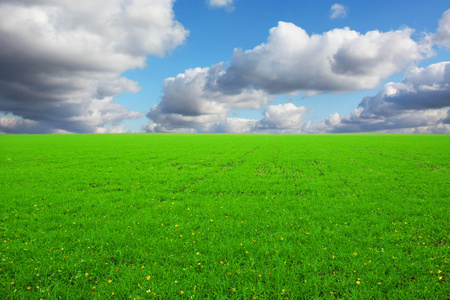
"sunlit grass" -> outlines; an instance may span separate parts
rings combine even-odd
[[[415,135],[331,135],[310,136],[226,135],[173,135],[124,134],[120,135],[66,135],[0,136],[0,260],[0,298],[29,299],[143,298],[290,299],[332,298],[341,299],[392,299],[399,298],[444,299],[450,294],[448,261],[450,140],[449,136]]]

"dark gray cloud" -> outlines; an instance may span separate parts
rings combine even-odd
[[[324,122],[310,129],[311,131],[334,132],[355,132],[376,131],[438,133],[450,133],[449,119],[450,107],[450,62],[442,62],[423,68],[412,68],[405,72],[405,79],[400,83],[387,83],[381,91],[373,97],[365,97],[351,115],[342,118],[337,114],[332,115]]]
[[[0,134],[4,134],[27,133],[31,134],[52,133],[68,133],[62,130],[56,130],[53,128],[44,125],[36,121],[27,120],[9,115],[0,117]]]
[[[259,90],[249,89],[243,90],[238,94],[223,94],[217,84],[217,80],[225,70],[222,63],[209,68],[199,68],[186,70],[184,74],[180,74],[174,78],[169,78],[164,81],[163,90],[164,94],[159,104],[152,107],[147,115],[156,125],[144,128],[144,130],[175,131],[179,130],[184,132],[192,130],[202,132],[209,132],[216,128],[217,124],[226,120],[228,112],[233,109],[261,109],[269,102],[270,98],[265,92]]]
[[[118,124],[125,119],[130,119],[142,117],[144,112],[134,112],[114,102],[113,98],[125,92],[139,92],[138,83],[120,76],[124,71],[145,66],[146,55],[161,55],[183,42],[188,33],[174,18],[172,8],[174,0],[160,1],[133,0],[125,2],[117,0],[107,1],[94,0],[83,1],[30,0],[28,1],[1,1],[0,9],[0,111],[10,115],[3,117],[0,130],[10,132],[13,124],[21,124],[19,132],[33,132],[38,124],[42,131],[52,132],[60,130],[70,132],[103,132],[112,126],[115,130],[124,129]]]

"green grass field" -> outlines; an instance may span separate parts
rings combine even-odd
[[[450,136],[420,135],[249,135],[110,134],[102,135],[0,135],[0,299],[188,299],[449,299],[450,289],[449,249],[450,211]]]

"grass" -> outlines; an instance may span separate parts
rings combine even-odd
[[[207,299],[450,299],[449,243],[450,137],[429,135],[254,135],[113,134],[109,135],[0,135],[0,299],[85,299],[89,298],[172,299],[194,298]]]

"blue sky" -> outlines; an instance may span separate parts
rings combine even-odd
[[[448,1],[304,1],[242,0],[176,1],[114,0],[105,5],[100,1],[57,1],[32,0],[0,3],[0,60],[0,133],[70,133],[147,131],[154,132],[318,133],[375,131],[415,133],[450,133],[450,69],[445,62],[450,61],[450,13],[444,14],[450,7]]]

